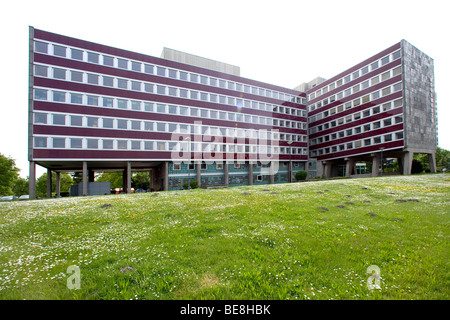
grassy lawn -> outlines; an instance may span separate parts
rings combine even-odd
[[[337,180],[219,189],[71,198],[21,202],[0,203],[0,299],[450,299],[449,243],[450,175],[427,175]],[[366,268],[374,264],[380,268],[380,289],[368,290]],[[71,264],[79,267],[81,277],[80,290],[69,290],[66,285],[71,274],[66,271]]]

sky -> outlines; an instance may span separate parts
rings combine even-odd
[[[159,57],[164,46],[170,48],[239,66],[243,77],[291,88],[320,76],[328,79],[404,39],[434,59],[435,77],[435,90],[437,94],[439,146],[450,151],[450,128],[447,124],[450,114],[449,104],[450,72],[448,31],[450,27],[448,16],[450,5],[449,0],[380,0],[376,1],[330,0],[271,0],[228,0],[224,1],[210,0],[145,0],[109,1],[97,0],[59,1],[43,0],[17,0],[3,2],[0,16],[0,23],[2,75],[0,79],[0,91],[3,98],[0,104],[0,153],[15,159],[23,177],[29,174],[29,166],[27,157],[28,113],[28,26],[55,33]],[[46,171],[43,167],[37,166],[37,177]]]

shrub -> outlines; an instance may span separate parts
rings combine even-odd
[[[198,183],[196,179],[191,179],[190,182],[190,187],[191,189],[195,189],[198,188]],[[188,181],[185,181],[183,184],[183,189],[188,189],[189,186]]]
[[[296,172],[295,177],[297,181],[302,181],[306,179],[307,175],[307,171],[303,170],[301,170]]]

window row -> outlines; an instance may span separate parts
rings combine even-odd
[[[310,157],[314,158],[315,157],[323,155],[332,154],[338,152],[349,150],[380,144],[394,141],[403,140],[404,135],[403,131],[397,131],[399,132],[385,134],[378,136],[368,138],[350,142],[328,147],[310,151]]]
[[[200,165],[200,169],[203,170],[208,170],[208,166],[214,166],[214,164],[207,163],[203,161],[200,164],[190,163],[186,166],[186,169],[183,168],[183,170],[196,170],[196,165]],[[181,164],[179,163],[172,163],[172,171],[178,171],[182,170],[182,168]],[[218,170],[223,170],[224,168],[224,163],[222,162],[215,162],[215,169]],[[260,161],[256,161],[256,163],[252,165],[257,168],[265,167],[269,167],[270,166],[266,164],[262,164]],[[241,161],[234,161],[233,166],[234,169],[241,169]],[[292,167],[297,168],[301,167],[301,163],[296,161],[292,161]],[[279,165],[280,168],[288,168],[288,162],[280,162]],[[227,164],[230,165],[232,164]],[[211,167],[210,168],[211,171]]]
[[[57,56],[116,68],[181,80],[241,92],[252,94],[284,101],[289,101],[297,103],[306,104],[306,98],[301,97],[277,91],[249,85],[242,83],[185,71],[126,59],[119,57],[83,50],[77,48],[64,46],[57,44],[40,41],[34,41],[34,48],[35,52]]]
[[[386,118],[372,122],[359,126],[354,127],[339,131],[312,139],[310,139],[310,146],[312,146],[330,141],[335,141],[347,137],[363,133],[367,133],[373,130],[378,130],[376,129],[385,128],[394,125],[398,124],[403,123],[403,115],[401,114],[395,116]]]
[[[398,99],[396,100],[390,101],[364,110],[356,112],[346,116],[336,119],[330,121],[319,125],[310,127],[310,134],[312,134],[326,130],[330,128],[341,126],[341,125],[355,121],[375,115],[379,113],[388,111],[392,109],[402,107],[403,105],[403,99]],[[315,116],[311,117],[311,121],[319,120],[323,117],[326,117],[336,114],[335,107],[330,111],[326,111],[326,115],[321,114],[321,116],[318,120]],[[339,106],[337,109],[339,110]],[[339,112],[343,110],[337,111]]]
[[[187,142],[144,140],[133,140],[119,139],[97,138],[70,137],[52,136],[54,137],[41,136],[34,136],[34,148],[67,149],[109,150],[147,151],[180,151],[187,152],[232,153],[281,154],[281,147],[286,155],[286,148],[277,146],[273,147],[269,145],[235,144],[214,143],[202,142],[191,142],[190,148]],[[307,155],[307,149],[305,148],[291,147],[291,155]]]
[[[49,124],[61,126],[66,126],[90,128],[98,128],[120,130],[145,131],[153,132],[176,133],[188,133],[202,135],[207,135],[219,137],[230,137],[260,139],[278,139],[282,141],[307,142],[307,136],[299,134],[275,133],[272,137],[272,132],[264,130],[245,129],[228,127],[218,127],[212,126],[184,124],[158,121],[146,121],[142,120],[105,117],[74,115],[55,113],[34,112],[34,124]]]
[[[325,94],[351,81],[355,80],[364,75],[377,69],[382,66],[386,65],[391,62],[400,58],[401,56],[401,51],[399,50],[387,55],[349,74],[348,74],[332,83],[328,85],[321,88],[314,92],[309,94],[309,101],[319,97],[324,94]]]
[[[309,112],[314,110],[325,106],[334,102],[350,96],[375,85],[396,76],[401,73],[401,66],[392,69],[387,71],[382,74],[377,75],[368,80],[364,81],[326,98],[323,100],[309,106]],[[375,91],[365,96],[365,97],[369,97],[369,101],[388,94],[394,92],[401,90],[402,86],[400,81],[391,88],[385,88],[380,91],[380,90]]]
[[[208,109],[178,105],[172,105],[136,100],[131,100],[112,97],[99,96],[79,93],[44,89],[42,88],[34,88],[34,99],[39,100],[65,103],[78,104],[97,107],[103,107],[146,112],[195,117],[199,117],[207,119],[215,119],[227,121],[251,123],[261,125],[276,126],[288,128],[306,129],[306,123],[297,121],[287,120],[278,120],[271,117],[258,116],[237,112],[231,112]]]
[[[70,81],[121,89],[169,96],[215,103],[224,104],[237,107],[239,110],[243,107],[253,109],[286,114],[297,116],[306,116],[306,111],[294,108],[287,107],[251,100],[242,99],[234,97],[216,94],[183,88],[164,85],[160,84],[143,82],[124,78],[119,78],[103,75],[83,72],[76,70],[66,69],[35,64],[34,69],[34,75],[41,77],[49,77],[60,80]]]

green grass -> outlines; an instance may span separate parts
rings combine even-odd
[[[444,175],[420,175],[283,184],[208,190],[201,189],[153,194],[117,195],[0,203],[0,299],[449,299],[449,212],[450,180]],[[82,288],[70,291],[66,285],[68,277],[67,268],[72,265],[80,266]],[[368,290],[366,269],[377,264],[381,273],[380,289]],[[100,207],[107,202],[111,207]]]

